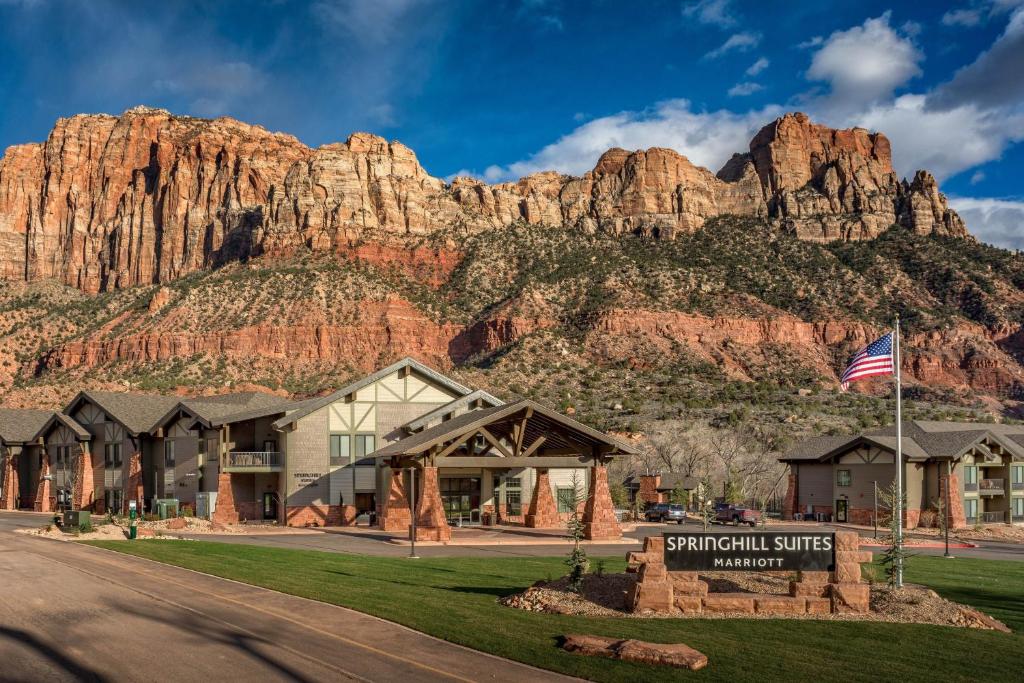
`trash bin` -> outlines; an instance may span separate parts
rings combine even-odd
[[[134,522],[129,525],[129,539],[134,541],[137,537],[137,526]]]

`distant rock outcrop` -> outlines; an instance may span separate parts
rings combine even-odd
[[[811,123],[804,114],[788,114],[759,131],[746,154],[735,155],[716,176],[673,150],[657,148],[642,151],[608,150],[591,171],[576,179],[548,171],[496,186],[461,177],[449,184],[426,173],[409,147],[359,132],[345,142],[310,149],[295,138],[227,118],[206,121],[139,106],[119,116],[80,115],[58,121],[45,143],[10,147],[0,162],[0,278],[27,280],[54,278],[88,292],[169,281],[194,271],[261,254],[287,254],[298,250],[347,251],[368,240],[383,244],[457,225],[476,232],[521,221],[590,231],[637,232],[663,237],[700,228],[709,217],[725,214],[765,217],[806,240],[870,239],[896,223],[923,233],[968,236],[962,220],[949,209],[932,176],[921,170],[912,181],[900,180],[892,170],[889,141],[881,134],[858,129],[838,131]]]

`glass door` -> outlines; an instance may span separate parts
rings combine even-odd
[[[836,499],[836,521],[842,523],[846,523],[848,516],[848,499]]]
[[[481,494],[480,477],[445,477],[440,480],[441,497],[446,516],[450,524],[457,525],[478,524],[480,520],[480,502]]]

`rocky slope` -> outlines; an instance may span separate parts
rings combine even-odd
[[[137,108],[118,116],[81,115],[59,120],[45,143],[9,147],[0,163],[0,278],[32,281],[53,278],[89,293],[171,281],[187,274],[260,255],[288,256],[308,250],[325,253],[375,249],[380,260],[431,262],[433,256],[407,252],[409,241],[457,227],[472,234],[521,222],[612,234],[637,233],[669,238],[699,229],[712,217],[728,214],[765,218],[802,239],[821,241],[871,239],[895,223],[919,233],[966,237],[966,229],[926,172],[901,181],[892,170],[889,141],[881,134],[858,129],[838,131],[814,124],[801,114],[785,115],[756,134],[747,153],[735,155],[717,175],[694,165],[674,150],[655,148],[643,151],[608,150],[591,171],[576,179],[548,171],[496,186],[461,177],[450,184],[429,175],[406,146],[364,133],[353,134],[345,143],[310,149],[295,138],[230,119],[206,120],[176,116],[161,110]],[[445,267],[426,277],[440,283]]]

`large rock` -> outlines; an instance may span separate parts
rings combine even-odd
[[[705,667],[709,661],[706,655],[684,644],[679,643],[673,644],[653,643],[635,640],[625,640],[600,636],[578,635],[566,635],[563,640],[563,649],[578,654],[603,657],[646,664],[668,665],[696,671]]]
[[[803,113],[784,116],[757,133],[747,153],[734,156],[716,176],[672,149],[608,150],[589,173],[577,178],[546,171],[496,186],[461,177],[449,184],[426,173],[409,147],[367,133],[354,133],[347,141],[310,149],[295,138],[227,118],[211,120],[171,115],[168,111],[138,107],[119,116],[81,115],[59,120],[44,143],[10,147],[0,162],[0,278],[32,280],[52,277],[89,292],[168,281],[197,270],[261,254],[287,254],[300,250],[346,252],[357,249],[401,251],[400,241],[457,225],[474,232],[522,221],[587,231],[636,232],[665,238],[702,227],[708,218],[723,214],[770,217],[802,238],[818,240],[871,238],[896,222],[923,234],[967,235],[962,221],[948,207],[931,174],[920,172],[910,182],[898,180],[892,169],[889,142],[883,135],[858,129],[838,131],[811,123]]]

